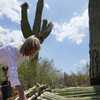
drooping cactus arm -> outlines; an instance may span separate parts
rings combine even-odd
[[[42,15],[44,4],[44,0],[38,0],[36,10],[35,18],[33,26],[33,33],[37,33],[36,34],[40,32],[41,27],[41,23]]]
[[[28,19],[27,11],[28,7],[28,5],[25,1],[25,3],[21,5],[21,29],[24,37],[27,38],[32,35],[31,27],[30,26]]]
[[[53,25],[50,21],[48,24],[48,21],[46,19],[44,20],[43,21],[42,27],[40,33],[37,33],[36,36],[36,38],[37,36],[42,44],[44,40],[48,37],[52,30],[53,26]]]
[[[48,22],[46,19],[44,19],[42,24],[41,33],[46,29]]]

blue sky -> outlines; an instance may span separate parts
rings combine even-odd
[[[54,60],[55,67],[59,70],[64,71],[68,73],[74,72],[78,72],[79,70],[83,70],[87,62],[89,62],[89,57],[88,53],[89,49],[88,44],[89,46],[89,41],[88,22],[88,1],[86,0],[44,0],[45,2],[43,14],[43,19],[45,18],[52,22],[53,22],[54,26],[53,30],[49,37],[45,40],[40,52],[40,56],[43,58],[46,58],[50,60]],[[20,5],[25,1],[29,3],[29,12],[28,10],[29,16],[29,21],[31,25],[32,26],[34,18],[36,4],[37,0],[0,0],[0,44],[3,45],[8,42],[16,41],[17,42],[23,38],[20,28]],[[6,38],[5,36],[6,34]]]

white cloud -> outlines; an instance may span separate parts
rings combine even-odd
[[[88,61],[85,59],[81,59],[80,62],[81,65],[86,65]]]
[[[77,73],[78,72],[85,73],[87,71],[87,67],[86,66],[88,62],[89,64],[89,60],[87,59],[79,59],[81,60],[77,63],[72,65],[74,66],[71,67],[73,67],[71,71]]]
[[[22,3],[17,0],[0,0],[0,17],[6,16],[8,18],[12,21],[18,23],[19,23],[20,19],[20,3]]]
[[[50,9],[50,7],[46,2],[44,6],[44,7],[48,9]]]
[[[77,44],[79,44],[83,42],[84,37],[85,37],[87,32],[86,32],[88,29],[88,11],[86,8],[83,13],[80,15],[74,16],[68,21],[70,22],[58,23],[54,23],[54,29],[52,33],[54,36],[55,34],[56,39],[61,42],[66,38],[70,40],[71,40]]]
[[[11,30],[1,27],[0,28],[0,46],[11,42],[18,42],[18,43],[22,41],[24,38],[21,32],[22,31],[16,30]]]
[[[83,67],[89,62],[88,59],[80,59],[80,61],[76,64],[74,64],[72,65],[78,68],[79,67]]]

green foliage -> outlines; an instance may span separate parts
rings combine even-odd
[[[59,87],[61,88],[67,86],[88,86],[90,84],[89,81],[90,79],[89,78],[88,69],[89,71],[87,64],[86,67],[83,73],[82,74],[80,70],[77,74],[73,73],[69,75],[70,74],[64,73],[64,74],[59,71],[58,71],[55,69],[53,61],[49,61],[48,59],[42,59],[40,60],[36,63],[31,60],[27,61],[26,61],[22,64],[20,65],[19,70],[19,78],[25,89],[31,88],[32,87],[38,83],[41,84],[46,84],[52,88],[59,88]],[[0,68],[0,81],[1,83],[4,79],[4,77],[1,67]]]
[[[1,84],[3,80],[4,82],[5,77],[4,76],[4,72],[3,74],[2,67],[4,66],[0,65],[0,84]]]
[[[36,69],[35,70],[36,66],[35,63],[33,66],[31,62],[32,61],[25,61],[24,63],[20,65],[19,72],[19,76],[21,81],[25,88],[29,88],[32,87],[35,83],[36,71],[35,73]]]
[[[53,88],[55,87],[55,84],[58,79],[58,76],[55,69],[54,68],[52,61],[51,62],[47,60],[42,60],[38,63],[37,64],[31,61],[26,61],[20,66],[19,71],[19,76],[21,80],[22,83],[26,89],[30,88],[31,87],[37,83],[44,84],[46,84]]]
[[[89,70],[89,66],[87,63],[85,67],[84,65],[84,70],[83,68],[81,72],[81,70],[76,73],[71,73],[70,75],[66,73],[64,73],[64,85],[67,86],[89,86],[90,84]]]

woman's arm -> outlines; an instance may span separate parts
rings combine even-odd
[[[15,87],[18,92],[19,96],[19,100],[27,100],[27,99],[24,93],[24,90],[21,85],[19,85],[15,86]]]

